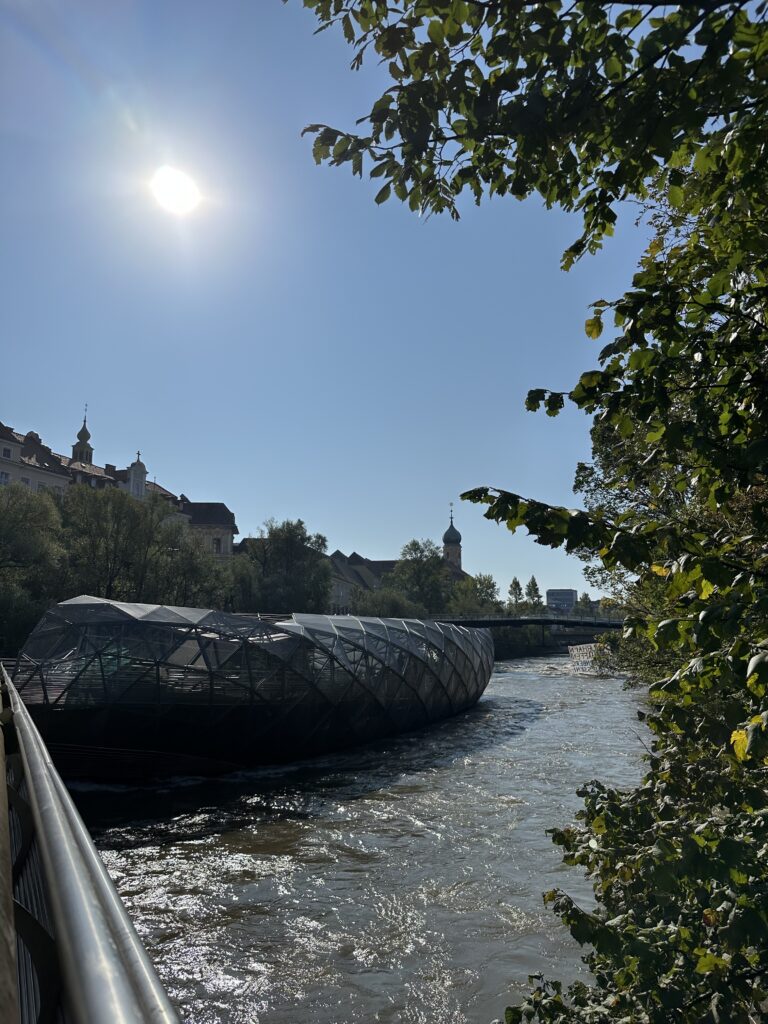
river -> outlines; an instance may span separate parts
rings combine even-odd
[[[259,770],[215,781],[177,780],[160,788],[80,787],[73,793],[101,854],[171,996],[187,1024],[354,1024],[374,1021],[419,1024],[487,1024],[528,988],[526,976],[539,971],[568,980],[584,970],[578,946],[542,902],[541,892],[559,885],[587,904],[592,890],[579,872],[565,868],[545,829],[569,822],[580,804],[574,790],[595,776],[618,785],[632,785],[641,774],[644,737],[635,713],[640,699],[617,681],[573,674],[566,659],[531,659],[498,663],[486,694],[472,711],[425,731],[377,743],[367,748],[286,767]]]

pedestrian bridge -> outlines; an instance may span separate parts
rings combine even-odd
[[[461,616],[435,617],[436,621],[444,623],[476,628],[520,627],[529,625],[544,626],[558,626],[594,630],[622,629],[625,617],[623,612],[594,614],[586,614],[579,612],[568,612],[544,609],[540,612],[520,614],[501,613],[496,615],[478,616]]]

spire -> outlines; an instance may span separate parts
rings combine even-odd
[[[77,434],[77,441],[72,447],[72,461],[88,464],[92,464],[93,453],[93,449],[90,443],[91,434],[87,426],[87,402],[85,405],[83,423]]]
[[[462,540],[461,535],[454,525],[453,514],[453,501],[450,504],[450,524],[443,536],[443,545],[460,545]]]
[[[81,428],[77,435],[78,440],[85,445],[90,439],[91,435],[87,427],[87,410],[88,406],[85,402],[83,423]]]
[[[452,571],[461,573],[461,542],[462,538],[460,532],[456,529],[453,519],[453,501],[450,504],[450,523],[448,528],[443,535],[443,557],[446,563],[450,566]]]

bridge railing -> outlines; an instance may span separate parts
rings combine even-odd
[[[69,1024],[177,1024],[179,1020],[132,925],[107,872],[33,722],[1,663],[0,685],[8,767],[12,872],[12,879],[0,879],[0,885],[12,884],[18,955],[19,1016],[23,1024],[65,1019]]]
[[[597,613],[585,612],[577,609],[560,611],[560,610],[545,607],[535,610],[531,609],[524,612],[504,612],[489,614],[480,614],[460,616],[452,614],[439,621],[449,621],[453,623],[460,623],[464,620],[469,621],[486,620],[490,622],[515,620],[524,623],[530,620],[534,620],[538,623],[542,620],[550,621],[554,624],[567,624],[572,621],[576,625],[591,623],[598,625],[623,623],[627,613],[619,610]]]

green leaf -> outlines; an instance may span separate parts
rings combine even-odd
[[[603,323],[601,318],[599,315],[587,319],[585,323],[585,332],[589,338],[597,340],[601,336],[603,328]]]
[[[547,393],[545,389],[533,389],[528,392],[525,402],[526,411],[537,411],[545,399]]]
[[[607,77],[612,81],[617,81],[621,79],[624,71],[622,63],[616,56],[612,56],[605,62],[605,72]]]
[[[445,38],[445,34],[443,22],[439,20],[431,20],[428,26],[427,32],[430,40],[437,46],[442,46]]]
[[[695,968],[696,973],[701,974],[705,974],[728,967],[728,962],[722,958],[710,953],[705,953],[698,958]]]
[[[695,170],[700,174],[704,174],[716,168],[716,160],[714,154],[707,145],[698,150],[694,158],[693,165]]]
[[[738,729],[731,732],[730,742],[733,747],[735,755],[740,762],[746,760],[748,756],[747,749],[749,741],[749,737],[746,730]]]

